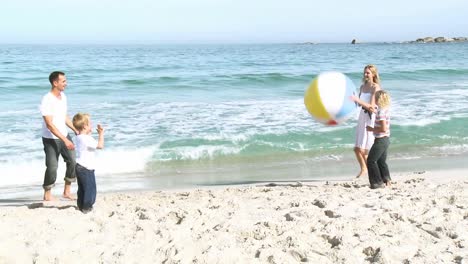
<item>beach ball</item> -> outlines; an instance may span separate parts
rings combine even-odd
[[[311,83],[305,92],[304,101],[306,107],[308,111],[317,121],[326,125],[336,125],[344,121],[351,116],[357,107],[355,103],[350,98],[351,95],[355,94],[356,88],[351,80],[345,75],[339,72],[325,72],[318,75]]]

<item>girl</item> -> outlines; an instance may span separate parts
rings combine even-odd
[[[371,190],[372,189],[381,188],[392,185],[389,171],[386,161],[388,148],[390,143],[389,139],[390,135],[390,118],[389,114],[390,104],[390,96],[385,90],[380,90],[375,93],[375,98],[378,109],[377,110],[374,127],[367,126],[367,130],[373,132],[375,139],[367,159],[367,165]]]

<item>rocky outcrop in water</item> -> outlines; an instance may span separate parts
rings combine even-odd
[[[419,38],[414,41],[410,41],[406,43],[438,43],[457,42],[468,42],[468,38],[466,37],[456,37],[452,38],[448,37],[437,37],[435,38],[431,37],[425,37],[423,38]]]

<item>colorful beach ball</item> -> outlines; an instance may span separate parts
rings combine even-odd
[[[314,79],[305,92],[304,101],[306,107],[309,113],[319,122],[328,125],[336,125],[344,121],[351,116],[356,109],[356,105],[350,98],[351,95],[355,94],[356,88],[351,80],[345,75],[339,72],[325,72],[320,74]]]

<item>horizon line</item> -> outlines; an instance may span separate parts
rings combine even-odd
[[[143,46],[160,45],[290,45],[294,44],[305,45],[335,44],[348,44],[352,45],[371,44],[409,44],[416,40],[408,40],[404,41],[398,40],[392,41],[359,41],[354,44],[350,41],[324,42],[309,41],[293,42],[153,42],[149,43],[135,42],[118,42],[114,43],[102,42],[93,42],[71,43],[67,42],[59,43],[45,43],[41,42],[31,43],[22,42],[0,43],[0,46],[13,45],[29,45],[38,46],[57,45],[55,46],[64,45],[78,46],[85,45],[107,46],[112,45],[118,46],[139,45]]]

